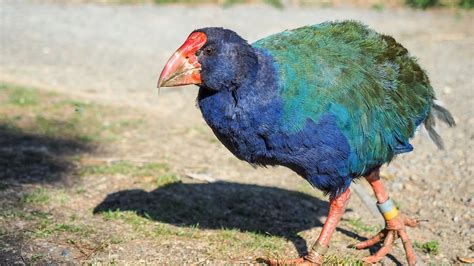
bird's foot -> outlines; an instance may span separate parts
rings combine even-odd
[[[313,251],[310,251],[306,256],[294,259],[268,259],[264,260],[264,262],[271,266],[293,265],[304,266],[311,266],[322,265],[324,259],[322,255],[318,254]]]
[[[381,248],[374,254],[363,259],[366,263],[375,263],[381,260],[385,255],[391,251],[394,242],[397,238],[401,238],[404,248],[406,255],[407,260],[409,265],[415,265],[416,259],[412,244],[410,240],[406,231],[406,226],[412,227],[416,227],[419,221],[405,216],[400,214],[394,218],[386,222],[386,227],[373,237],[367,240],[354,245],[349,246],[358,249],[364,249],[372,246],[383,240],[383,244]]]

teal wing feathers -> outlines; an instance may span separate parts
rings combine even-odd
[[[350,166],[353,173],[363,174],[370,168],[390,161],[394,155],[412,150],[409,140],[419,125],[429,117],[434,98],[434,92],[424,71],[420,68],[415,59],[409,55],[406,49],[389,36],[379,34],[356,21],[329,22],[282,32],[257,41],[253,46],[266,51],[273,57],[279,74],[279,90],[284,103],[283,122],[288,131],[299,131],[309,118],[316,123],[322,115],[331,114],[336,118],[337,124],[351,146]]]

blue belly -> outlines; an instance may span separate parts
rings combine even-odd
[[[255,165],[281,165],[290,168],[306,179],[314,186],[326,192],[334,195],[345,190],[350,184],[353,177],[349,170],[349,156],[351,151],[348,141],[337,125],[336,118],[330,114],[322,115],[318,121],[307,120],[304,128],[295,132],[289,131],[282,118],[283,110],[283,104],[278,97],[264,97],[259,101],[254,101],[255,96],[249,95],[243,91],[234,95],[230,92],[215,92],[201,87],[198,99],[199,106],[206,121],[220,141],[238,158]]]

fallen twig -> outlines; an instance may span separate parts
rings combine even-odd
[[[214,178],[207,174],[191,173],[186,173],[186,176],[192,179],[203,181],[205,181],[209,183],[213,183],[218,181],[218,180]]]

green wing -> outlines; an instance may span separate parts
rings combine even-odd
[[[379,34],[358,22],[347,21],[343,22],[330,22],[296,29],[269,36],[252,44],[256,47],[267,51],[274,59],[279,73],[280,89],[284,104],[284,112],[283,119],[288,131],[299,131],[309,119],[317,122],[322,115],[333,114],[338,125],[351,146],[351,171],[362,174],[369,168],[390,161],[395,154],[411,151],[412,148],[408,141],[413,135],[417,126],[429,116],[434,97],[434,93],[427,76],[406,49],[389,36]]]

